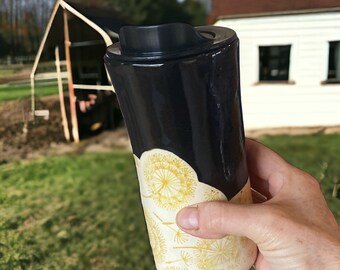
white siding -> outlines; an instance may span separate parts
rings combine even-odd
[[[246,129],[278,127],[325,126],[340,125],[340,84],[328,85],[322,85],[321,82],[327,80],[329,41],[340,41],[340,11],[309,14],[291,15],[230,19],[219,20],[216,25],[234,29],[240,39],[240,54],[241,78],[244,119]],[[258,84],[259,74],[259,46],[270,46],[272,45],[291,45],[289,80],[296,83],[292,85],[278,84]]]

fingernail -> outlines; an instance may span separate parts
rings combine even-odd
[[[198,211],[197,207],[188,207],[183,209],[178,213],[177,218],[177,223],[180,228],[187,230],[197,230],[199,226],[198,225]]]

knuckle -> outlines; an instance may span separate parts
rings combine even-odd
[[[313,192],[320,193],[321,193],[321,187],[319,181],[315,178],[307,173],[304,172],[305,175],[304,176],[305,181],[304,184],[306,188],[307,186],[309,190]]]
[[[308,173],[296,168],[296,171],[291,178],[293,180],[299,180],[296,184],[297,188],[298,188],[305,193],[306,191],[314,193],[320,193],[321,195],[321,188],[320,184],[318,180]]]
[[[310,177],[310,183],[314,189],[319,191],[320,189],[321,191],[321,188],[320,184],[314,177]]]

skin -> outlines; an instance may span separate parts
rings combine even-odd
[[[340,269],[340,227],[328,207],[317,180],[308,174],[291,165],[270,149],[254,141],[248,139],[246,142],[247,160],[252,188],[267,197],[266,201],[250,205],[240,205],[227,202],[206,202],[182,209],[177,215],[177,224],[184,231],[192,235],[202,238],[216,239],[229,235],[247,236],[258,245],[258,254],[254,264],[257,270],[278,269],[309,269],[322,269],[333,270]],[[258,201],[258,195],[253,200]]]

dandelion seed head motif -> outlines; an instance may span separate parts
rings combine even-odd
[[[178,229],[175,234],[174,239],[174,240],[176,243],[181,244],[185,243],[189,238],[188,234],[187,234],[181,230],[179,229]]]
[[[199,269],[227,269],[224,267],[233,267],[239,259],[239,255],[237,247],[237,240],[232,237],[227,237],[222,239],[216,240],[200,240],[195,248],[196,250],[196,259],[197,257],[196,264]]]
[[[226,270],[245,269],[251,265],[256,255],[256,246],[247,238],[229,236],[219,240],[195,238],[179,229],[175,222],[177,212],[185,206],[196,204],[202,201],[227,200],[224,193],[213,187],[198,180],[197,175],[193,168],[178,156],[168,151],[160,149],[153,149],[143,153],[140,159],[135,157],[137,171],[140,184],[141,197],[151,245],[158,270],[186,270],[190,269],[209,270]],[[230,201],[238,203],[251,203],[251,194],[249,180],[246,186]]]
[[[151,151],[144,157],[142,168],[148,189],[149,189],[154,200],[158,205],[160,207],[173,210],[180,209],[186,205],[194,195],[195,190],[198,183],[196,174],[192,168],[184,161],[172,153],[164,150],[159,150],[155,151]]]
[[[187,252],[182,251],[181,254],[182,261],[187,265],[187,266],[191,264],[193,260],[192,256]]]
[[[144,211],[145,218],[147,225],[147,227],[149,235],[150,243],[156,263],[163,262],[166,251],[166,247],[164,238],[158,226],[149,213],[145,210]]]

